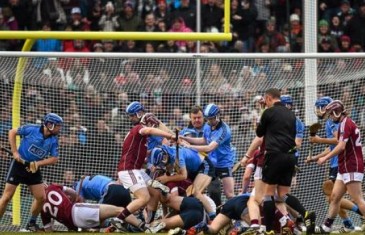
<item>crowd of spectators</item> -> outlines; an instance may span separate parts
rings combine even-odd
[[[58,113],[65,119],[65,126],[60,137],[62,161],[58,167],[65,170],[76,164],[84,171],[95,169],[96,160],[104,157],[97,169],[112,177],[114,172],[123,138],[131,126],[123,112],[128,102],[139,100],[171,128],[186,126],[188,121],[186,115],[196,100],[196,63],[194,59],[181,61],[172,59],[153,60],[149,59],[63,58],[35,58],[29,60],[25,70],[21,109],[22,123],[39,123],[43,115],[50,111]],[[131,0],[102,1],[98,0],[0,0],[0,26],[2,30],[82,30],[105,31],[185,32],[196,31],[195,17],[195,2],[191,0],[145,0],[141,1]],[[303,118],[304,86],[303,60],[267,60],[263,59],[245,60],[234,61],[222,60],[201,60],[201,104],[216,103],[221,107],[223,118],[231,126],[234,136],[233,141],[240,154],[246,148],[253,136],[260,109],[253,99],[269,87],[283,87],[283,93],[294,95],[299,116]],[[241,1],[231,0],[231,27],[234,37],[234,41],[221,43],[203,42],[200,52],[303,52],[303,26],[302,1],[246,0]],[[319,51],[346,52],[363,51],[365,43],[365,0],[319,1],[318,44]],[[356,83],[334,80],[334,74],[352,78],[346,73],[353,72],[363,73],[364,60],[323,60],[318,61],[318,87],[325,95],[336,96],[344,101],[353,118],[365,129],[365,111],[362,107],[365,99],[365,82],[361,78]],[[134,41],[97,41],[69,40],[63,41],[49,39],[36,41],[33,51],[104,52],[196,52],[196,43],[189,41],[146,42]],[[7,145],[7,131],[11,126],[11,97],[13,90],[13,80],[16,69],[16,59],[7,58],[0,66],[0,105],[0,141],[2,145]],[[222,31],[223,0],[202,0],[202,30],[212,32]],[[22,42],[18,40],[5,41],[1,39],[0,48],[4,50],[18,50]],[[352,94],[361,94],[358,99],[348,94],[348,89],[353,90]]]
[[[70,31],[123,31],[158,32],[195,32],[197,28],[196,21],[196,1],[190,0],[26,0],[0,0],[0,30],[47,30]],[[200,48],[200,52],[303,52],[303,0],[231,0],[231,31],[233,35],[233,42],[203,42]],[[364,50],[365,42],[365,0],[318,0],[318,52],[359,52]],[[97,41],[80,41],[38,40],[33,50],[38,51],[64,51],[71,52],[75,51],[120,52],[197,52],[196,42],[180,41],[113,41],[109,40]],[[201,31],[206,32],[223,32],[224,7],[223,0],[201,0]],[[23,42],[19,40],[0,40],[0,50],[19,50]]]

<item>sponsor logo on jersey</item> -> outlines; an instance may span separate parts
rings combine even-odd
[[[42,158],[46,155],[46,151],[43,149],[42,149],[39,147],[33,144],[29,147],[28,151],[34,155],[40,158]]]

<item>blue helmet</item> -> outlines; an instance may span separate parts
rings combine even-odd
[[[46,114],[43,120],[44,124],[47,125],[49,123],[56,125],[62,125],[63,123],[63,118],[58,115],[54,113],[50,113]]]
[[[136,114],[141,111],[144,111],[144,107],[140,102],[136,101],[135,101],[131,103],[127,106],[126,111],[126,113],[131,114]]]
[[[212,103],[213,104],[208,104],[204,109],[204,110],[203,114],[205,118],[209,118],[216,117],[220,112],[220,110],[218,106]]]
[[[291,96],[289,95],[281,95],[280,98],[281,102],[286,105],[293,105],[293,100]]]
[[[321,108],[325,108],[328,104],[332,102],[333,100],[332,98],[328,96],[323,96],[325,97],[322,97],[316,100],[315,105],[315,107]]]
[[[163,159],[163,155],[164,153],[162,149],[158,147],[154,148],[151,152],[151,161],[154,166],[158,166],[161,165]]]

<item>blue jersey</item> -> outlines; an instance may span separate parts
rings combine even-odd
[[[192,126],[191,124],[187,127],[183,129],[179,132],[179,135],[192,137],[195,138],[203,137],[203,132],[205,127],[210,125],[205,123],[201,129],[197,129]]]
[[[114,181],[110,178],[105,176],[99,175],[95,175],[93,176],[86,176],[83,181],[82,185],[82,189],[80,190],[80,194],[84,199],[98,201],[99,203],[106,191],[109,184],[110,183]],[[75,187],[75,190],[77,193],[80,187],[80,180]]]
[[[179,158],[178,160],[180,169],[181,168],[186,168],[189,173],[197,173],[200,166],[202,162],[202,160],[197,151],[191,149],[185,148],[180,148],[179,151]]]
[[[159,136],[155,136],[151,135],[152,136],[148,136],[147,141],[147,150],[151,150],[156,147],[158,147],[162,145],[162,142],[164,137]]]
[[[338,131],[339,122],[338,124],[334,123],[331,119],[327,119],[325,126],[326,138],[334,138],[334,133]],[[336,155],[330,159],[330,167],[333,168],[338,167],[338,156]],[[329,146],[331,151],[335,148],[336,145],[331,145]]]
[[[147,141],[147,150],[152,152],[153,148],[158,147],[162,145],[162,142],[164,137],[159,136],[155,136],[151,135],[152,136],[148,136]],[[147,159],[147,169],[150,169],[152,167],[151,158],[150,154],[148,154]]]
[[[212,141],[218,143],[218,147],[212,151],[208,154],[209,158],[212,162],[215,167],[220,168],[233,167],[234,155],[232,150],[231,141],[231,131],[228,125],[224,121],[220,121],[215,130],[214,130],[208,125],[204,127],[204,138],[209,146]]]
[[[183,147],[179,147],[179,158],[178,160],[179,168],[186,168],[189,173],[197,173],[198,170],[202,161],[201,157],[200,157],[198,152],[195,150]],[[168,156],[174,156],[169,158],[169,164],[174,164],[174,163],[176,156],[176,146],[166,146],[165,144],[162,148],[170,155]]]
[[[298,118],[296,118],[296,134],[295,138],[303,139],[304,135],[304,131],[305,127],[304,123]],[[296,150],[295,157],[299,157],[300,154],[298,150],[297,152]]]
[[[17,134],[21,136],[21,142],[18,151],[22,158],[27,161],[31,162],[32,161],[39,161],[44,159],[48,157],[48,156],[57,157],[59,156],[58,147],[59,147],[58,140],[57,136],[50,136],[45,138],[42,132],[42,127],[39,125],[34,125],[30,124],[28,125],[24,125],[18,128]]]

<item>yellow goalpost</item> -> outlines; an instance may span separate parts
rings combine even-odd
[[[101,40],[105,39],[114,40],[140,40],[161,41],[174,40],[197,41],[232,41],[232,35],[230,32],[230,0],[224,0],[224,20],[223,33],[204,33],[200,32],[182,33],[156,32],[86,32],[76,31],[72,32],[46,31],[0,31],[0,39],[21,39],[26,40],[22,49],[23,52],[30,51],[36,39],[48,39],[71,40],[75,39],[88,40]],[[27,61],[27,57],[20,57],[18,61],[15,77],[15,81],[12,100],[12,127],[15,128],[20,126],[20,113],[21,93],[23,82],[24,66]],[[13,225],[21,225],[21,203],[20,188],[19,186],[12,200],[12,213]],[[19,145],[20,140],[17,136],[17,145]]]

